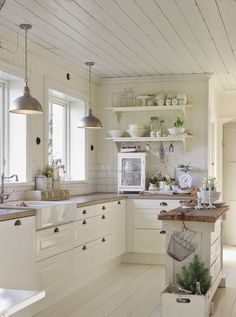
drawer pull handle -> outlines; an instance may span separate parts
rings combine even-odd
[[[21,219],[20,221],[19,219],[15,221],[14,225],[16,226],[20,226],[22,224],[21,221]]]
[[[82,249],[82,250],[86,250],[87,248],[85,244]]]
[[[162,210],[161,209],[160,214],[168,212],[166,210]]]
[[[160,206],[166,206],[169,205],[165,202],[162,202],[161,201]]]
[[[118,201],[118,205],[122,204],[121,203],[121,201]]]
[[[103,205],[102,210],[106,210],[106,207],[104,206]]]
[[[87,214],[87,211],[85,210],[84,209],[82,213],[84,214]]]
[[[102,219],[105,219],[106,218],[105,215],[102,215]]]
[[[166,231],[165,230],[161,230],[160,233],[161,234],[166,234]]]
[[[84,225],[87,224],[86,220],[83,220],[82,224]]]
[[[57,226],[54,230],[54,233],[58,233],[59,232],[59,228]]]
[[[177,298],[176,301],[178,303],[189,303],[192,301],[188,298]]]
[[[105,242],[107,240],[104,238],[102,238],[102,242]]]

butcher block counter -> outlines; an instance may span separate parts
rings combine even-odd
[[[228,207],[229,206],[220,206],[222,207],[217,207],[213,209],[205,209],[197,210],[193,208],[187,208],[185,209],[181,207],[177,208],[165,213],[160,213],[158,216],[158,220],[186,221],[203,222],[208,222],[213,223],[227,211]]]
[[[0,206],[0,221],[4,221],[8,220],[21,218],[35,216],[36,214],[36,210],[32,208],[16,207],[12,207]]]

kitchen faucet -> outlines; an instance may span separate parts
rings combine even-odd
[[[1,178],[1,190],[0,199],[0,203],[3,203],[4,201],[4,199],[8,199],[11,193],[8,194],[4,192],[4,180],[6,179],[10,179],[14,177],[15,177],[15,181],[16,181],[20,180],[18,179],[18,175],[16,174],[14,174],[10,176],[4,176],[4,173],[2,173]]]

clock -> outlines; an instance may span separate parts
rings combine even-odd
[[[179,178],[179,184],[180,188],[191,188],[192,184],[192,178],[190,174],[184,173],[180,175]]]

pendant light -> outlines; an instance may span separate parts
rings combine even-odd
[[[93,114],[91,100],[91,67],[96,63],[92,62],[87,62],[85,63],[88,67],[89,65],[89,112],[87,116],[83,117],[80,121],[79,128],[102,128],[102,124],[100,120],[96,117]]]
[[[21,96],[15,99],[9,111],[10,112],[20,114],[39,114],[43,112],[42,107],[38,100],[32,97],[30,93],[30,90],[28,86],[27,67],[27,31],[32,28],[32,25],[28,24],[21,24],[20,27],[21,29],[25,30],[25,77],[24,79],[25,83],[24,92],[23,96]]]

